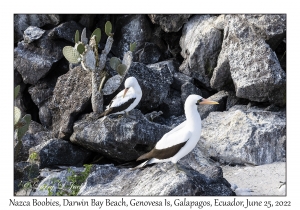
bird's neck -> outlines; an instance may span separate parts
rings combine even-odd
[[[132,88],[135,93],[141,93],[142,91],[139,85],[135,86],[134,88]]]
[[[197,107],[193,107],[192,109],[188,108],[185,108],[185,110],[186,120],[189,128],[193,129],[197,129],[201,128],[201,120],[199,112],[197,111]]]

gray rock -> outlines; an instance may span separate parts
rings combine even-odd
[[[145,114],[145,116],[148,120],[153,122],[154,119],[163,114],[163,112],[162,111],[156,112],[158,111],[153,111],[153,112]]]
[[[46,129],[42,128],[43,127],[39,124],[33,121],[32,121],[29,126],[29,130],[25,133],[21,140],[22,140],[23,146],[22,150],[23,156],[24,154],[23,160],[27,160],[29,156],[29,149],[45,142],[53,138],[53,133],[50,131]],[[38,131],[37,129],[38,127]]]
[[[236,96],[235,92],[231,91],[229,91],[228,94],[228,96],[226,104],[226,111],[227,111],[232,107],[236,105],[247,105],[249,102],[249,100],[241,98],[236,97]]]
[[[33,26],[29,26],[24,32],[23,38],[25,43],[29,43],[33,42],[33,41],[38,39],[44,34],[45,30],[43,30],[37,27]]]
[[[156,44],[147,42],[141,47],[142,48],[138,50],[133,54],[135,55],[133,59],[134,61],[139,62],[145,64],[151,64],[156,63],[162,60],[163,56],[163,54],[160,49]]]
[[[50,99],[53,93],[54,85],[56,84],[51,84],[45,80],[40,82],[39,82],[34,86],[29,87],[28,91],[31,96],[31,98],[35,104],[39,107],[43,104],[49,99]]]
[[[79,23],[87,28],[93,30],[97,28],[92,29],[93,25],[94,27],[94,23],[95,21],[94,20],[96,16],[96,14],[83,14],[80,16]]]
[[[286,35],[286,14],[248,14],[244,15],[240,15],[244,18],[248,20],[249,25],[255,30],[255,33],[262,37],[270,47],[274,50],[284,38]]]
[[[198,112],[200,113],[201,119],[205,119],[209,114],[209,113],[217,111],[225,111],[226,109],[226,105],[228,94],[226,91],[221,91],[209,97],[208,99],[218,102],[220,104],[208,105],[202,105],[198,106]]]
[[[217,64],[218,55],[221,50],[222,40],[222,32],[214,27],[213,23],[217,17],[212,17],[208,15],[196,15],[191,18],[184,26],[182,32],[182,36],[179,43],[182,49],[181,54],[184,60],[179,69],[183,73],[196,79],[200,81],[205,87],[210,88],[210,81],[213,71]]]
[[[58,78],[56,85],[53,92],[53,96],[49,107],[52,113],[53,130],[55,137],[59,138],[68,139],[73,131],[73,125],[76,118],[86,107],[90,103],[92,87],[91,75],[88,71],[83,70],[81,66],[78,66]]]
[[[30,154],[35,153],[37,153],[38,157],[36,161],[37,164],[38,162],[39,168],[43,168],[48,167],[59,165],[74,166],[82,166],[87,160],[91,155],[91,152],[85,149],[73,144],[70,142],[59,139],[52,139],[43,143],[31,148],[29,151]]]
[[[193,78],[179,72],[175,72],[173,75],[173,82],[171,86],[173,88],[177,90],[182,91],[182,86],[186,83],[191,83],[192,85],[193,81]]]
[[[40,27],[44,26],[48,24],[57,25],[61,20],[61,19],[60,15],[48,14],[14,14],[14,42],[16,43],[22,39],[23,37],[23,33],[29,26],[33,26]]]
[[[152,22],[152,23],[160,25],[161,28],[166,32],[177,32],[181,29],[182,25],[188,21],[188,18],[192,15],[186,14],[162,14],[164,15],[158,14],[151,14],[147,16],[149,16]]]
[[[282,69],[276,55],[265,41],[265,36],[260,34],[252,28],[251,24],[247,18],[241,15],[226,15],[225,20],[224,39],[217,66],[214,70],[211,82],[211,87],[220,90],[232,81],[235,87],[236,96],[240,98],[245,98],[252,101],[263,102],[269,102],[277,104],[281,106],[285,104],[286,98],[285,94],[286,88],[286,74]],[[274,27],[276,27],[276,22],[275,20]]]
[[[202,132],[200,140],[197,145],[206,157],[213,157],[221,162],[237,164],[242,164],[247,163],[257,165],[267,164],[272,162],[285,160],[286,152],[286,116],[285,112],[271,112],[255,107],[247,110],[246,105],[243,110],[235,106],[228,111],[220,112],[213,112],[202,122]]]
[[[39,184],[34,193],[31,194],[34,196],[40,196],[59,195],[70,195],[75,191],[75,187],[76,183],[73,183],[73,180],[70,180],[69,176],[70,177],[75,174],[79,174],[83,172],[85,168],[81,167],[71,167],[67,170],[57,171],[52,171],[48,172],[48,174],[45,179],[42,180]]]
[[[39,174],[39,170],[38,165],[34,163],[26,162],[22,161],[22,162],[15,163],[14,168],[14,179],[16,180],[20,180],[27,181],[38,176]]]
[[[145,42],[149,42],[151,37],[152,32],[151,31],[151,23],[146,14],[140,14],[138,15],[122,15],[118,16],[116,22],[115,26],[112,27],[115,28],[114,35],[114,42],[112,46],[111,52],[116,56],[122,59],[124,55],[125,52],[129,51],[130,42],[131,43],[136,43],[136,50],[138,50]]]
[[[74,21],[68,21],[70,22],[65,22],[54,28],[50,31],[48,36],[52,39],[64,39],[74,44],[71,46],[75,46],[75,34],[77,29],[81,35],[81,33],[84,27]]]
[[[25,84],[36,84],[38,80],[44,77],[49,71],[54,63],[61,59],[63,57],[62,50],[65,44],[60,41],[56,41],[50,40],[48,36],[48,32],[45,32],[43,36],[39,39],[32,43],[19,42],[17,47],[14,50],[14,67],[21,75]]]
[[[160,109],[163,113],[163,115],[166,119],[167,118],[173,115],[174,116],[179,116],[184,114],[184,104],[181,100],[181,96],[179,91],[173,90],[171,89],[168,96],[164,101],[162,105],[161,103]]]
[[[236,195],[243,195],[266,196],[286,196],[287,193],[285,188],[287,176],[286,172],[287,166],[286,162],[274,162],[274,163],[257,166],[234,166],[234,167],[226,165],[227,166],[222,166],[224,177],[229,182],[232,184],[232,188],[235,188]],[[251,191],[248,190],[251,189]]]
[[[156,143],[166,132],[170,131],[169,127],[158,124],[149,121],[139,110],[135,109],[130,111],[130,115],[135,117],[135,120],[127,117],[116,118],[112,116],[105,117],[92,122],[84,119],[76,122],[74,126],[74,132],[69,140],[74,143],[91,150],[103,154],[104,156],[121,162],[134,160],[144,153],[149,151],[154,147]]]
[[[107,96],[107,105],[111,101],[116,94],[124,89],[124,83],[127,78],[132,76],[136,78],[142,90],[142,98],[140,102],[136,108],[147,111],[152,110],[158,107],[162,104],[167,97],[170,89],[170,85],[172,84],[173,80],[172,75],[170,71],[166,62],[159,63],[146,65],[136,62],[132,62],[131,66],[126,73],[121,84],[117,90],[112,94]]]
[[[89,176],[86,181],[82,186],[78,194],[79,195],[89,196],[94,195],[103,195],[134,196],[142,195],[146,196],[175,196],[208,195],[212,196],[221,195],[235,195],[230,188],[230,184],[221,176],[213,177],[208,177],[188,167],[186,168],[193,176],[188,176],[183,172],[177,172],[172,163],[162,163],[143,169],[145,170],[137,170],[119,169],[111,165],[100,165],[96,166],[93,172]]]
[[[181,100],[183,104],[184,104],[188,96],[192,94],[196,94],[202,96],[202,94],[201,90],[196,87],[195,85],[190,82],[185,82],[181,87]]]
[[[38,114],[39,115],[39,119],[42,125],[50,129],[52,126],[52,118],[53,118],[51,110],[49,107],[50,105],[50,101],[47,101],[47,102],[40,106]]]
[[[118,74],[116,75],[115,75],[107,80],[105,84],[103,90],[102,88],[103,94],[104,95],[109,95],[114,93],[120,86],[123,80],[123,77]]]
[[[28,155],[26,156],[28,159],[29,152],[28,152],[30,148],[36,146],[53,138],[53,135],[51,131],[39,131],[41,132],[33,133],[27,133],[23,136],[22,140],[24,148],[24,153]]]
[[[29,87],[28,90],[32,100],[38,108],[39,110],[38,115],[39,113],[39,119],[42,125],[50,129],[52,128],[52,114],[50,108],[49,108],[51,100],[52,100],[53,92],[57,80],[56,76],[55,78],[51,77],[47,77],[47,78],[39,80],[36,85]]]
[[[146,65],[139,63],[133,62],[130,68],[126,74],[124,80],[131,76],[135,77],[138,81],[141,87],[143,95],[138,107],[142,109],[151,110],[158,107],[159,105],[163,103],[166,98],[167,98],[170,87],[173,81],[172,76],[167,66],[162,64],[160,65],[153,64],[151,65]]]

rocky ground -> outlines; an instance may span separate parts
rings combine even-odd
[[[50,15],[44,14],[38,15],[14,14],[14,86],[20,86],[20,91],[14,102],[23,116],[29,113],[31,122],[15,130],[14,167],[14,191],[16,195],[197,195],[285,195],[285,179],[286,143],[286,14],[205,15],[181,14],[177,15],[141,14],[132,15],[86,14]],[[142,170],[130,171],[139,156],[151,150],[159,139],[167,132],[185,120],[183,105],[189,94],[197,94],[220,103],[216,106],[199,106],[198,110],[202,119],[202,133],[198,143],[193,151],[178,163],[190,173],[177,172],[169,163],[157,164]],[[131,76],[136,77],[144,93],[139,104],[130,114],[136,118],[108,117],[100,120],[96,117],[118,92],[124,88],[124,80]],[[96,27],[101,29],[101,38],[96,41],[95,48],[88,48],[82,63],[70,64],[63,53],[64,46],[74,46],[76,29],[81,33],[80,40],[90,46],[88,41]],[[118,57],[127,68],[121,74],[110,66],[111,57]],[[90,73],[90,67],[99,58],[101,69]],[[105,24],[109,20],[112,24],[112,35],[105,34]],[[130,43],[136,43],[136,50],[130,51]],[[102,78],[103,89],[99,91]]]

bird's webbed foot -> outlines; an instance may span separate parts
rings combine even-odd
[[[124,117],[131,118],[129,119],[136,120],[136,116],[131,115],[130,116],[128,112],[125,112]]]

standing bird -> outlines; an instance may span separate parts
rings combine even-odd
[[[101,117],[106,116],[112,114],[124,114],[129,117],[134,118],[133,116],[129,116],[128,112],[135,108],[137,106],[141,99],[142,95],[142,91],[135,77],[128,77],[125,81],[125,89],[120,92],[114,97],[110,103],[106,108],[106,110],[97,117]]]
[[[146,165],[154,163],[165,162],[173,162],[178,170],[186,171],[178,168],[177,163],[181,158],[185,156],[193,150],[200,138],[201,132],[201,120],[200,115],[197,109],[197,105],[204,104],[218,104],[218,102],[212,101],[204,98],[198,95],[194,95],[189,95],[185,102],[184,108],[185,110],[186,121],[183,122],[173,129],[167,133],[159,140],[154,148],[149,152],[139,157],[137,161],[141,160],[148,159],[148,160],[137,166],[133,169],[140,168]]]

